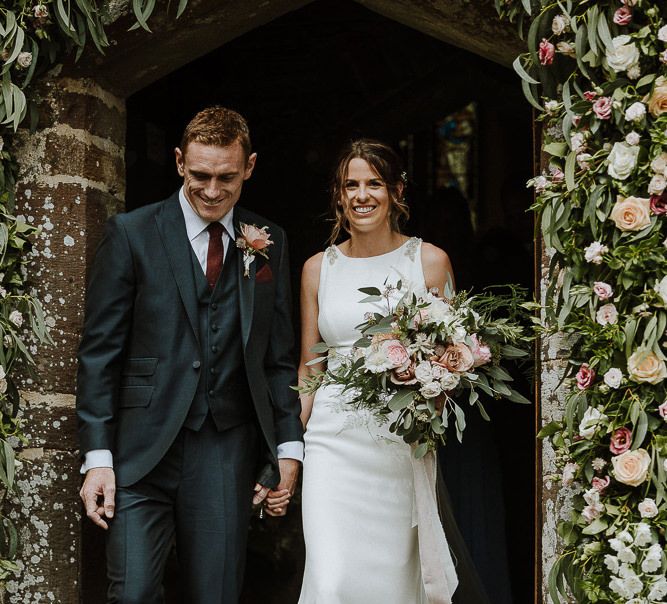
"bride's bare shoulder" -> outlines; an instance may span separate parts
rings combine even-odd
[[[451,266],[451,263],[448,254],[440,248],[427,242],[422,242],[422,261],[425,267],[428,266],[436,266],[440,265]]]
[[[324,254],[324,252],[320,252],[307,259],[303,266],[302,273],[302,284],[313,285],[317,286],[319,282],[319,277]]]

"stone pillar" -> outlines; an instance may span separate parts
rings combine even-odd
[[[548,575],[553,565],[557,560],[562,550],[562,545],[557,534],[557,525],[560,519],[568,519],[572,508],[572,492],[568,489],[563,489],[560,481],[555,481],[553,477],[559,475],[561,470],[557,468],[555,450],[548,441],[540,441],[538,452],[540,462],[536,475],[539,504],[537,508],[537,529],[536,534],[538,542],[536,561],[536,604],[540,602],[546,604],[551,602],[548,593]],[[563,420],[566,403],[566,390],[562,385],[562,379],[566,370],[572,344],[572,337],[562,333],[556,333],[542,339],[538,366],[539,386],[539,398],[541,427],[553,421]],[[549,251],[543,249],[542,258],[541,290],[542,304],[545,303],[544,295],[548,286],[548,271],[550,256]]]
[[[74,406],[75,402],[76,354],[83,318],[86,276],[107,216],[123,208],[125,116],[124,101],[108,93],[90,80],[65,77],[56,70],[41,80],[35,95],[40,117],[36,134],[22,129],[16,137],[15,153],[21,169],[17,190],[16,213],[42,229],[37,239],[33,266],[30,272],[44,305],[55,345],[35,350],[38,366],[36,380],[26,378],[22,385],[24,421],[30,444],[19,454],[23,464],[18,476],[20,495],[13,513],[20,531],[21,547],[19,554],[20,576],[6,583],[5,601],[25,604],[44,602],[75,604],[80,599],[81,518],[78,494],[80,483]]]

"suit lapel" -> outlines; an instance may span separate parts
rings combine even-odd
[[[253,261],[250,266],[248,278],[244,274],[243,251],[238,249],[237,258],[237,271],[242,335],[244,350],[247,344],[251,328],[254,308],[254,299],[256,264],[257,260]],[[234,220],[235,238],[241,235],[240,223],[245,222],[242,208],[236,207],[234,210]],[[235,245],[234,241],[229,244]]]
[[[184,218],[180,207],[178,193],[176,193],[163,205],[161,210],[156,217],[158,231],[184,306],[189,321],[197,339],[199,342],[198,315],[198,305],[196,293],[196,286],[192,269],[191,246],[187,236]]]

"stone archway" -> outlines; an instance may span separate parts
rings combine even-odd
[[[234,38],[285,13],[307,4],[301,0],[259,1],[228,0],[223,6],[214,0],[193,0],[179,23],[159,14],[152,24],[154,35],[126,31],[130,20],[122,14],[123,1],[111,27],[110,36],[122,42],[104,57],[88,54],[80,64],[53,71],[39,84],[40,120],[36,134],[20,133],[18,158],[23,168],[17,197],[19,211],[44,226],[38,272],[46,308],[55,321],[54,333],[57,346],[40,354],[39,385],[25,384],[27,425],[32,447],[22,455],[34,465],[31,500],[22,502],[26,549],[22,558],[26,568],[20,581],[8,584],[9,593],[20,593],[23,602],[44,599],[67,603],[79,601],[80,564],[96,564],[95,559],[82,560],[77,492],[79,481],[74,412],[75,354],[81,325],[86,274],[106,217],[123,208],[125,189],[124,155],[125,133],[125,98],[166,74]],[[463,0],[451,1],[364,0],[359,3],[397,21],[452,44],[508,65],[519,49],[513,28],[500,24],[490,3],[478,8]]]

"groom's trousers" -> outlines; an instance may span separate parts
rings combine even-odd
[[[198,432],[183,428],[168,452],[155,469],[133,486],[117,488],[115,517],[111,522],[107,539],[108,602],[115,604],[163,604],[162,580],[167,559],[174,540],[184,583],[185,601],[191,604],[237,604],[242,586],[248,525],[251,513],[254,481],[258,457],[258,429],[254,423],[245,423],[219,433],[209,416]]]

